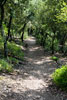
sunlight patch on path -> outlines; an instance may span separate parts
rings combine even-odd
[[[44,80],[39,79],[35,79],[33,80],[25,80],[24,83],[28,89],[34,90],[41,89],[45,86],[47,85],[42,81]]]
[[[24,40],[24,42],[30,45],[34,45],[36,43],[36,39],[33,37],[29,37],[29,38]]]
[[[33,37],[31,37],[24,41],[24,42],[28,44],[28,47],[26,48],[22,48],[25,52],[24,63],[22,60],[22,63],[18,64],[16,69],[14,70],[20,73],[17,73],[13,75],[7,75],[3,76],[2,80],[0,80],[0,89],[1,93],[0,94],[4,94],[6,97],[6,99],[0,99],[3,100],[62,100],[60,99],[59,99],[58,92],[55,96],[51,93],[50,86],[52,84],[51,79],[51,75],[54,71],[56,67],[56,63],[52,62],[52,60],[51,60],[49,55],[45,54],[44,55],[44,51],[42,47],[37,45],[36,43],[36,39]]]
[[[34,90],[40,90],[44,88],[45,87],[46,89],[47,85],[42,79],[39,79],[33,76],[29,76],[27,79],[19,78],[15,79],[17,80],[10,79],[8,76],[8,80],[6,76],[3,81],[4,86],[7,86],[2,88],[4,88],[3,91],[4,89],[4,93],[7,87],[8,86],[10,90],[8,91],[14,91],[12,92],[19,93],[21,91]]]

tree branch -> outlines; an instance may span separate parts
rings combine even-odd
[[[3,6],[4,6],[7,0],[3,0],[2,5]]]

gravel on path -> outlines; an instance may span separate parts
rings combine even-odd
[[[14,69],[19,73],[11,75],[4,74],[0,75],[0,100],[67,100],[67,94],[63,92],[61,92],[61,90],[56,87],[55,86],[52,82],[51,74],[54,72],[57,67],[56,63],[51,60],[50,59],[51,56],[46,54],[41,46],[38,46],[36,43],[36,41],[34,37],[30,37],[30,38],[24,41],[24,42],[28,44],[28,46],[25,50],[24,53],[25,51],[25,58],[24,56],[25,62],[21,62],[21,64],[17,65],[18,66]]]

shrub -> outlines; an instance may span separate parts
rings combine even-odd
[[[4,42],[2,37],[1,36],[0,34],[0,48],[1,54],[4,49],[3,44],[4,46]]]
[[[17,45],[13,42],[8,42],[8,54],[11,56],[16,57],[22,60],[23,60],[24,54],[22,51],[21,47]]]
[[[18,64],[19,62],[16,58],[10,57],[7,58],[9,63],[14,64]]]
[[[51,58],[51,59],[57,62],[59,59],[58,57],[54,56],[52,57]]]
[[[36,43],[39,44],[41,43],[42,36],[40,35],[42,34],[38,34],[37,36],[36,34]]]
[[[12,65],[8,63],[5,59],[0,59],[0,71],[3,72],[12,72],[13,70]]]
[[[67,65],[62,66],[61,68],[55,69],[57,70],[53,73],[52,78],[53,76],[53,81],[55,82],[57,86],[61,87],[62,89],[66,89],[67,91]]]

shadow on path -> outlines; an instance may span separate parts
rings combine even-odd
[[[0,95],[1,99],[0,100],[63,100],[63,96],[62,98],[60,91],[59,93],[59,89],[55,87],[52,83],[51,75],[54,71],[55,70],[57,65],[51,60],[50,59],[51,56],[50,56],[46,54],[44,54],[44,51],[42,47],[37,45],[36,42],[35,38],[34,37],[30,37],[30,38],[24,41],[24,42],[28,44],[28,47],[24,50],[25,54],[25,62],[23,62],[19,65],[16,65],[19,67],[15,70],[19,71],[19,73],[15,75],[9,75],[3,76],[3,80],[0,80]]]

